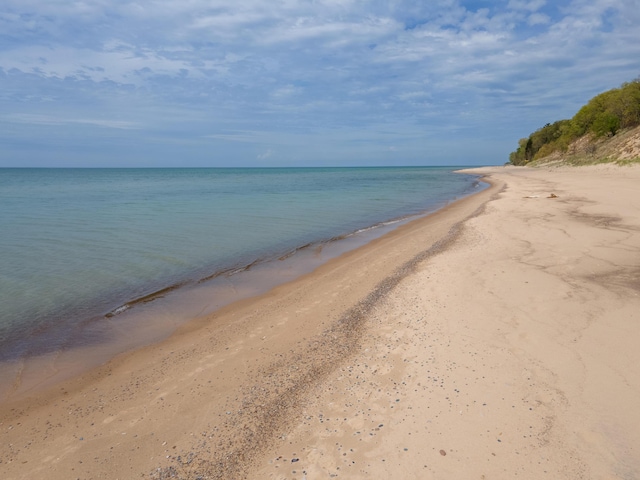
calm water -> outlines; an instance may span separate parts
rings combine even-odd
[[[70,332],[91,321],[98,321],[128,302],[171,286],[193,282],[225,270],[241,268],[256,261],[269,261],[310,243],[326,242],[395,219],[435,209],[479,188],[476,178],[452,173],[452,168],[418,168],[233,169],[0,169],[0,360],[11,360],[61,344]]]

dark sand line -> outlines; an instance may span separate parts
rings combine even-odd
[[[243,299],[262,294],[313,270],[323,263],[348,251],[361,246],[409,222],[427,217],[435,211],[395,218],[366,228],[323,240],[304,244],[281,255],[264,256],[247,263],[218,270],[201,278],[183,280],[122,303],[105,314],[87,319],[80,324],[80,330],[67,333],[60,332],[65,341],[52,344],[44,343],[38,348],[0,363],[0,379],[5,383],[0,388],[0,402],[27,392],[33,393],[40,389],[46,388],[98,366],[118,355],[165,339],[177,329],[175,325],[193,320],[195,316],[188,316],[168,322],[155,324],[152,318],[158,310],[171,309],[174,302],[179,308],[182,297],[190,301],[188,290],[194,288],[208,288],[217,306],[213,309],[202,308],[209,314],[215,310]],[[257,269],[268,269],[269,273],[243,277],[249,272]],[[129,329],[129,334],[113,337],[113,328],[119,331],[125,328]],[[94,348],[100,349],[102,355],[94,359],[89,356]],[[297,272],[294,277],[285,273],[283,269],[291,269]],[[83,348],[86,352],[84,359],[76,356]],[[157,300],[161,300],[167,304],[155,306]],[[146,311],[151,303],[156,310]],[[233,285],[231,292],[227,287],[227,282]],[[150,334],[151,342],[145,338]],[[237,293],[245,287],[244,293]],[[103,323],[106,318],[111,323]]]
[[[8,478],[72,478],[122,478],[155,472],[156,478],[193,478],[197,469],[214,478],[241,478],[260,454],[286,431],[313,388],[356,350],[368,316],[419,263],[453,244],[465,220],[477,214],[498,188],[494,186],[457,201],[425,217],[403,225],[361,247],[326,262],[313,271],[264,294],[223,307],[215,313],[181,326],[168,340],[118,356],[104,366],[40,392],[0,404],[0,424],[20,427],[0,432],[0,443],[11,446],[21,441],[21,430],[29,431],[30,444],[19,448],[0,448]]]
[[[455,243],[468,220],[481,214],[489,201],[497,197],[505,186],[494,180],[484,178],[494,193],[480,204],[474,212],[453,224],[446,235],[406,262],[377,284],[367,296],[345,312],[327,329],[296,350],[259,371],[253,383],[243,387],[243,398],[241,408],[229,413],[223,429],[234,433],[221,437],[214,445],[204,440],[191,450],[171,456],[171,464],[152,473],[155,480],[204,478],[209,479],[244,479],[257,458],[262,455],[298,421],[304,404],[310,393],[357,351],[370,314],[394,289],[401,281],[414,272],[419,265],[434,256],[443,253]]]

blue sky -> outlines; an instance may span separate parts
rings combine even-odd
[[[520,139],[548,122],[571,117],[590,97],[640,76],[640,0],[506,0],[502,1],[420,0],[146,0],[3,0],[0,6],[0,167],[15,166],[214,166],[449,165],[503,164]]]

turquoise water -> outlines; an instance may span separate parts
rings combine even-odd
[[[436,209],[450,201],[479,189],[476,177],[454,174],[451,168],[432,167],[408,168],[247,169],[0,169],[0,360],[10,360],[57,348],[77,329],[121,310],[126,303],[168,287],[185,284],[229,270],[240,269],[255,262],[266,262],[292,252],[305,245],[331,241],[388,221]]]

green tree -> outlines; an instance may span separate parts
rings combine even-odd
[[[620,119],[621,123],[621,128],[629,128],[640,124],[640,78],[633,81],[623,84],[620,90],[619,98],[617,99],[616,112]]]
[[[591,131],[598,137],[604,136],[615,135],[619,129],[621,123],[620,118],[613,113],[609,111],[605,111],[597,115],[593,122],[591,126]]]
[[[561,120],[552,124],[548,123],[543,127],[537,130],[528,137],[519,141],[518,149],[510,154],[510,163],[519,165],[523,165],[534,159],[544,157],[557,150],[566,151],[572,142],[586,134],[590,133],[598,137],[616,135],[619,130],[640,125],[640,77],[632,81],[622,84],[620,88],[610,90],[595,96],[575,114],[571,120]]]

